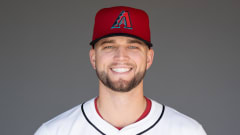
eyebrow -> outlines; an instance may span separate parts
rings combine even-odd
[[[127,43],[136,43],[142,45],[144,44],[142,41],[134,39],[128,39]]]
[[[136,39],[129,39],[128,38],[127,43],[136,43],[142,45],[143,45],[145,44],[141,41]],[[116,41],[114,40],[105,40],[101,42],[100,45],[106,44],[109,43],[116,43]]]
[[[115,43],[115,40],[104,40],[106,41],[102,41],[101,44],[102,45],[108,43]]]

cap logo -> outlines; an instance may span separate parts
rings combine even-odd
[[[114,28],[120,28],[123,24],[124,26],[124,28],[131,29],[132,29],[132,26],[129,14],[130,13],[126,11],[122,11],[117,18],[114,23],[112,27],[111,26],[112,30]]]

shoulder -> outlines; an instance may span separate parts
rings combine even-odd
[[[172,132],[176,132],[176,134],[182,135],[206,135],[206,133],[203,128],[201,124],[199,122],[192,118],[180,112],[175,109],[165,105],[162,105],[164,110],[163,109],[163,114],[160,122],[165,128],[166,129]],[[155,105],[156,103],[159,107],[159,103],[155,102]]]
[[[168,106],[165,106],[165,110],[164,115],[165,118],[171,121],[175,121],[173,122],[179,124],[183,124],[198,125],[199,123],[197,121],[190,117],[176,110],[175,109]]]
[[[68,126],[76,120],[76,118],[77,118],[81,117],[82,113],[81,112],[81,105],[79,105],[65,112],[60,114],[52,119],[42,124],[40,128],[36,131],[35,135],[46,135],[50,132],[58,132],[57,129],[64,129],[61,127],[68,128]]]
[[[82,104],[79,105],[67,111],[62,113],[48,121],[42,124],[35,133],[34,135],[44,135],[60,134],[58,133],[64,134],[65,132],[65,134],[72,129],[75,125],[79,125],[80,124],[84,121],[84,117],[82,111]],[[87,102],[91,102],[91,99],[90,101]]]

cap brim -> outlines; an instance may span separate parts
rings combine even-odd
[[[113,34],[109,34],[102,37],[96,39],[90,42],[90,45],[94,46],[95,44],[95,43],[104,38],[115,36],[123,36],[132,37],[138,39],[142,41],[150,48],[153,46],[152,43],[145,40],[143,40],[143,39],[133,35],[124,33],[115,33]]]

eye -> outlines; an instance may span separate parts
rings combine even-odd
[[[111,45],[107,46],[104,46],[103,49],[109,49],[113,48],[113,46],[109,46]]]
[[[135,46],[130,46],[127,48],[132,49],[137,49],[139,47]]]

